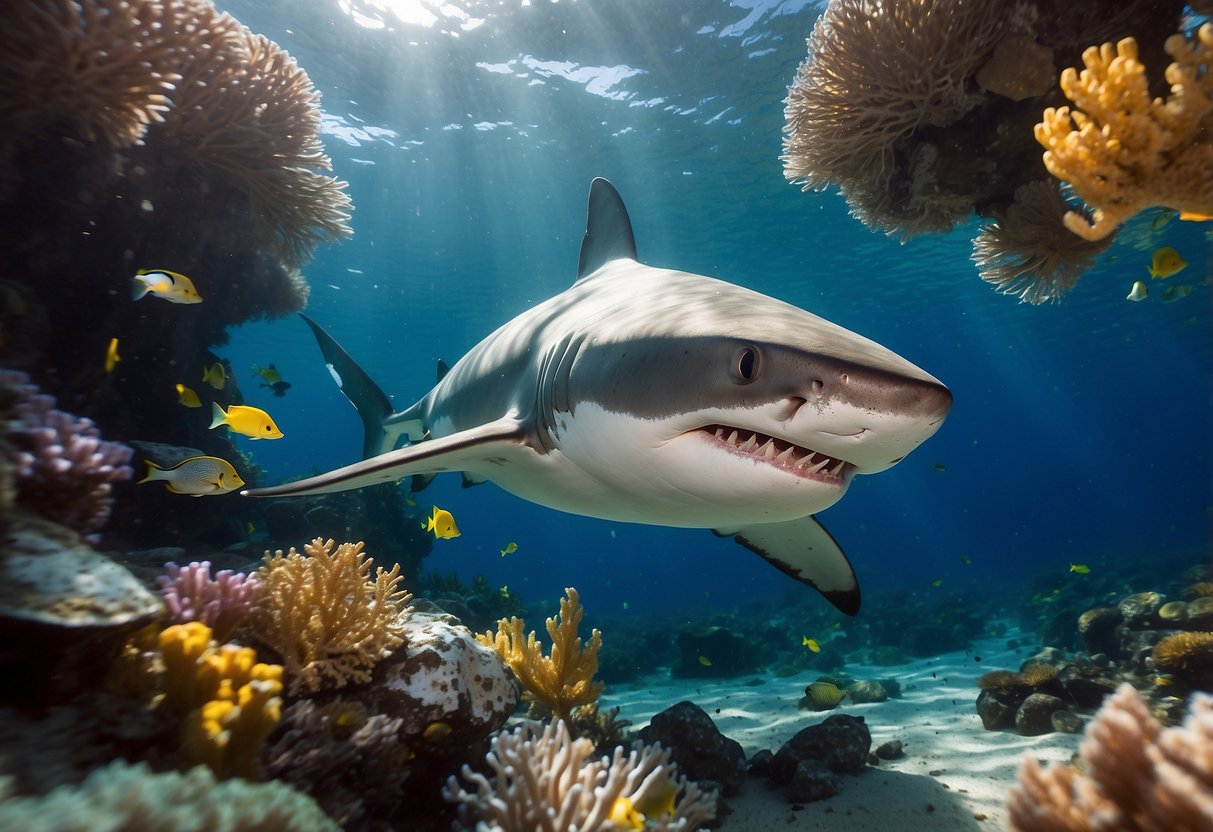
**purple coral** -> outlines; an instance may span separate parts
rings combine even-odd
[[[173,624],[199,621],[211,627],[215,640],[221,643],[226,641],[249,614],[261,589],[261,583],[257,576],[226,570],[219,570],[212,579],[210,572],[211,562],[201,561],[181,567],[171,562],[165,565],[167,574],[156,579]]]
[[[101,439],[99,430],[91,420],[74,416],[55,409],[55,398],[39,393],[23,372],[0,370],[0,384],[16,391],[16,419],[8,426],[8,438],[17,449],[14,460],[17,473],[18,501],[48,518],[92,538],[109,517],[113,502],[112,482],[131,479],[132,470],[128,464],[134,451],[126,445]]]

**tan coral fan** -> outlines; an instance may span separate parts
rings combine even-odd
[[[1069,183],[1076,194],[1093,207],[1093,224],[1076,212],[1067,213],[1065,223],[1072,232],[1088,240],[1101,240],[1132,215],[1149,207],[1162,206],[1203,215],[1213,211],[1213,24],[1204,23],[1191,43],[1181,33],[1168,38],[1164,48],[1175,60],[1164,73],[1172,91],[1168,99],[1152,98],[1134,38],[1090,48],[1083,53],[1084,71],[1067,68],[1061,75],[1061,88],[1075,107],[1047,108],[1035,130],[1036,140],[1046,148],[1043,161],[1051,174]]]
[[[317,539],[304,546],[306,556],[295,551],[266,553],[265,564],[257,573],[265,588],[246,625],[249,632],[276,650],[283,660],[292,694],[371,681],[372,667],[403,642],[401,616],[412,596],[398,586],[402,580],[398,563],[389,571],[377,566],[372,576],[373,559],[363,553],[364,543],[343,543],[334,550],[334,540]]]
[[[552,642],[551,655],[546,657],[534,631],[524,636],[525,622],[517,617],[499,620],[497,631],[477,635],[477,640],[495,649],[511,668],[528,694],[565,721],[570,721],[573,707],[594,703],[605,685],[592,679],[597,672],[598,654],[601,644],[601,633],[593,629],[589,642],[583,647],[577,630],[585,613],[575,588],[566,588],[566,598],[561,599],[559,618],[546,618],[546,627]]]

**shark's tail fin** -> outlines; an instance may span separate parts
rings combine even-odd
[[[321,350],[326,366],[340,390],[356,409],[364,425],[363,457],[368,458],[392,450],[402,434],[421,434],[422,426],[409,420],[391,418],[395,415],[387,395],[338,343],[319,325],[303,313],[298,313],[311,329]]]

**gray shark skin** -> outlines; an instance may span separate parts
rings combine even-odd
[[[813,587],[846,614],[856,614],[861,597],[853,569],[836,542],[813,516],[841,499],[855,475],[880,472],[897,463],[938,429],[951,406],[951,394],[936,378],[871,340],[786,303],[718,279],[638,263],[630,221],[618,192],[603,178],[592,182],[577,280],[568,290],[522,313],[489,335],[448,370],[422,399],[400,413],[392,413],[386,396],[328,334],[306,316],[337,384],[359,411],[366,429],[365,460],[297,482],[245,491],[245,495],[269,497],[339,491],[414,477],[415,488],[441,472],[462,472],[467,483],[490,481],[524,499],[558,510],[611,520],[712,530],[758,553],[787,574]]]

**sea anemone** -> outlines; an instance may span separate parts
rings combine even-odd
[[[1038,662],[1024,667],[1018,675],[1021,684],[1036,688],[1046,685],[1054,680],[1058,675],[1057,668],[1049,664]]]
[[[985,673],[977,679],[977,686],[983,690],[1006,690],[1021,686],[1023,682],[1019,673],[1007,670],[995,670]]]
[[[1187,672],[1208,673],[1213,672],[1213,632],[1182,632],[1162,638],[1155,646],[1152,653],[1153,660],[1158,668],[1174,672],[1183,673]]]
[[[938,0],[878,4],[865,0],[833,0],[819,18],[808,41],[809,57],[801,64],[785,103],[785,134],[782,158],[785,178],[810,190],[838,183],[854,215],[870,227],[907,234],[948,229],[971,213],[973,203],[969,194],[953,194],[940,187],[935,174],[941,161],[934,145],[913,141],[914,134],[922,127],[945,128],[959,121],[980,102],[981,97],[967,83],[1011,26],[1008,15],[993,13],[985,4]]]
[[[1034,304],[1058,300],[1075,285],[1079,277],[1093,265],[1096,257],[1116,239],[1113,235],[1093,243],[1076,236],[1065,227],[1062,217],[1073,208],[1061,197],[1056,181],[1038,180],[1025,184],[1016,190],[1014,200],[1006,210],[996,210],[996,221],[986,225],[974,240],[972,258],[979,270],[981,278],[995,287],[999,292],[1019,297],[1022,301]]]

